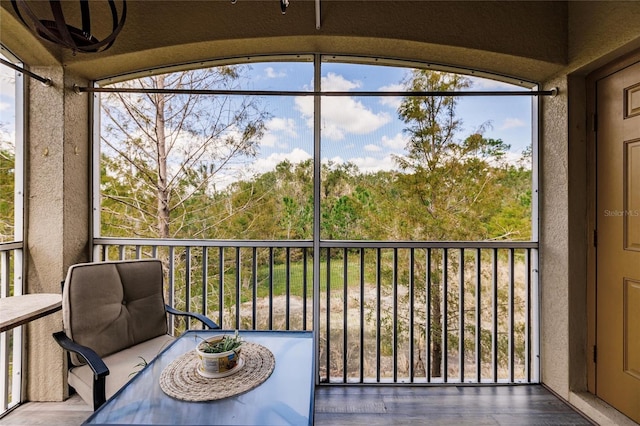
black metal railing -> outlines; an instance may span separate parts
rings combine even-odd
[[[22,326],[0,333],[0,415],[21,402],[22,378],[22,353],[23,349]],[[22,294],[23,242],[10,242],[8,243],[0,243],[0,298]]]
[[[315,330],[318,341],[317,365],[320,383],[426,383],[532,383],[538,381],[537,242],[401,242],[379,241],[321,241],[317,260],[312,241],[147,240],[101,238],[95,240],[94,259],[98,261],[152,257],[162,259],[166,266],[166,300],[175,307],[204,313],[229,329],[288,330]],[[192,325],[176,322],[173,326],[178,333]],[[318,279],[314,281],[313,270],[319,271]]]

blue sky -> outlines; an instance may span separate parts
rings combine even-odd
[[[322,159],[337,162],[353,162],[363,171],[373,171],[392,168],[391,154],[402,154],[406,141],[402,124],[397,117],[397,109],[400,99],[391,97],[325,97],[322,103]],[[285,159],[295,162],[310,158],[313,152],[313,97],[278,97],[261,97],[261,101],[273,116],[267,123],[267,132],[260,145],[260,154],[250,169],[258,173],[270,170],[279,162]],[[458,97],[457,113],[464,123],[460,138],[473,132],[485,123],[490,123],[485,136],[500,139],[511,146],[514,161],[525,147],[531,144],[531,96],[505,97]],[[401,83],[408,69],[398,67],[333,63],[322,63],[322,90],[357,91],[402,90]],[[309,62],[251,63],[248,79],[243,81],[242,89],[291,91],[312,90],[313,64]],[[14,71],[0,65],[0,131],[4,139],[13,138],[14,104],[13,85],[9,83]],[[518,87],[497,81],[473,77],[471,90],[523,90]]]
[[[0,141],[4,142],[13,141],[15,136],[14,124],[15,118],[15,91],[13,81],[14,75],[14,71],[10,68],[0,64]]]
[[[398,118],[397,111],[400,99],[392,97],[327,97],[322,100],[321,148],[323,161],[353,162],[363,171],[373,171],[392,168],[391,154],[402,154],[406,141],[403,125]],[[313,97],[275,97],[263,98],[263,102],[274,116],[267,124],[267,133],[261,144],[261,157],[254,165],[254,172],[266,172],[281,160],[288,159],[293,162],[311,157],[313,130]],[[511,157],[514,161],[526,146],[531,145],[531,96],[511,96],[507,97],[459,97],[457,112],[463,123],[460,139],[487,124],[486,137],[501,139],[511,146]],[[332,63],[324,63],[322,67],[322,90],[327,91],[399,91],[407,69],[397,67]],[[242,88],[258,90],[280,90],[285,91],[312,90],[313,68],[312,63],[253,63],[248,83]],[[471,90],[525,90],[520,87],[493,80],[473,77]]]

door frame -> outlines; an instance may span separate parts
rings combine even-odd
[[[589,392],[597,396],[596,370],[597,366],[595,361],[597,356],[595,349],[597,341],[596,329],[597,325],[597,251],[596,247],[597,187],[597,157],[596,134],[597,124],[596,113],[597,109],[596,86],[598,81],[640,61],[640,49],[618,58],[589,74],[586,79],[586,98],[587,104],[586,113],[587,171],[587,232],[588,236],[587,259],[587,373],[587,387]]]

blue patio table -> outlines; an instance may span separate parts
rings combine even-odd
[[[311,332],[293,331],[239,331],[245,342],[255,343],[268,349],[275,357],[275,367],[267,380],[247,392],[225,398],[201,402],[192,402],[174,398],[166,394],[160,386],[160,378],[163,372],[174,360],[182,359],[203,339],[219,334],[231,334],[235,331],[213,330],[192,330],[186,332],[163,351],[102,406],[83,424],[92,425],[136,424],[142,425],[313,425],[314,395],[314,376],[313,336]]]

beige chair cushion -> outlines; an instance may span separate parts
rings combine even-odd
[[[158,354],[174,340],[173,336],[163,335],[139,344],[104,358],[105,363],[111,372],[106,378],[105,391],[107,400],[109,398],[130,380],[134,377],[133,373],[141,370],[141,367],[135,367],[141,361],[140,357],[150,363]],[[93,372],[87,364],[69,369],[68,382],[76,391],[88,405],[93,406]]]
[[[78,264],[69,268],[63,290],[63,314],[64,330],[68,337],[77,343],[91,348],[103,358],[151,339],[167,334],[168,328],[163,293],[163,275],[161,262],[156,259]],[[84,363],[77,355],[71,354],[72,365],[80,365]]]

